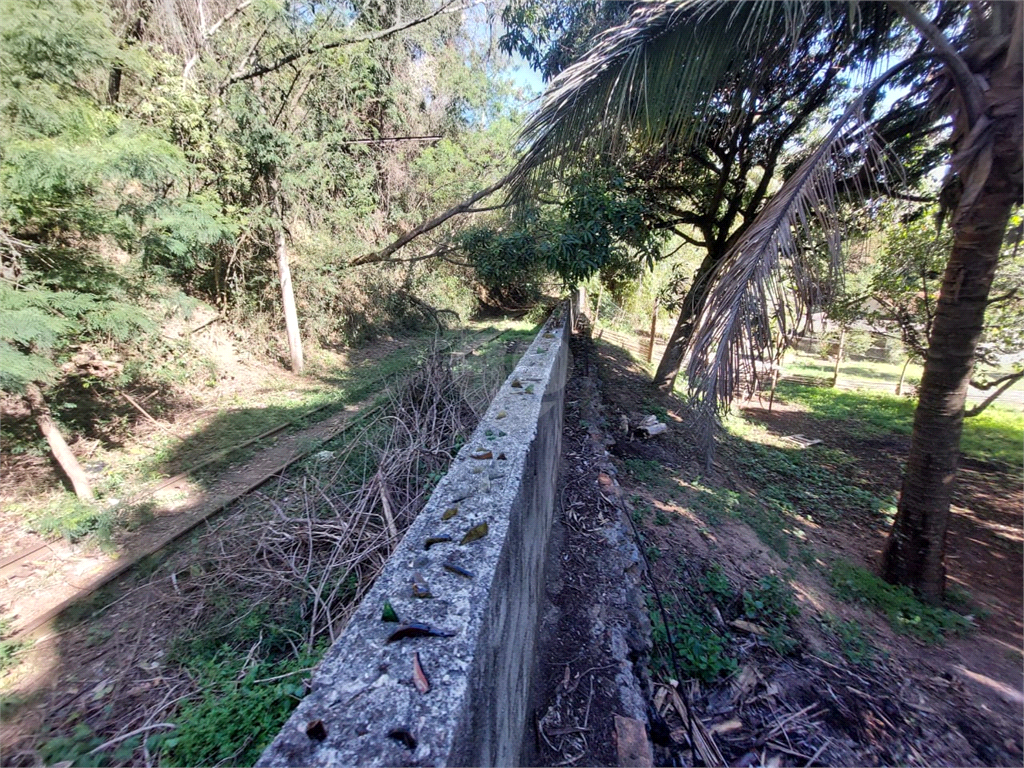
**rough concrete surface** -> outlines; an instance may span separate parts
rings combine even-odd
[[[554,504],[553,495],[561,446],[561,431],[570,329],[565,307],[547,322],[495,398],[470,441],[461,449],[452,466],[313,676],[312,689],[259,760],[260,766],[332,765],[518,765],[527,712],[546,548]],[[381,621],[384,602],[388,600],[403,622],[420,622],[454,634],[450,637],[425,636],[386,642],[400,625]],[[434,597],[423,600],[412,596],[412,581],[418,573]],[[415,652],[430,687],[426,694],[418,690],[413,672]],[[462,536],[484,522],[489,527],[486,536],[462,545]],[[473,573],[470,579],[443,568],[447,561]],[[428,537],[450,536],[453,540],[424,547]],[[447,520],[441,518],[452,508],[459,511]]]

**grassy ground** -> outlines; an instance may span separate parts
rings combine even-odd
[[[916,400],[870,391],[851,391],[781,382],[776,393],[777,398],[801,405],[822,421],[855,421],[863,435],[899,434],[909,435],[912,430]],[[960,449],[964,455],[984,461],[1000,462],[1011,467],[1020,467],[1024,462],[1024,413],[1013,407],[995,403],[977,416],[965,420]]]
[[[771,414],[757,399],[725,420],[712,473],[694,450],[685,421],[672,423],[668,432],[650,440],[619,441],[612,450],[620,459],[620,479],[632,502],[632,516],[657,589],[648,603],[655,644],[653,679],[698,680],[682,686],[705,723],[723,727],[716,739],[730,766],[753,752],[765,764],[775,750],[777,764],[1013,764],[1019,760],[1021,730],[1013,706],[1002,706],[985,687],[951,687],[918,699],[938,670],[953,681],[963,668],[982,674],[1001,690],[1020,690],[1020,654],[1004,650],[1019,644],[1021,531],[1019,513],[1019,472],[1024,460],[1024,419],[1017,409],[996,406],[966,423],[962,447],[966,457],[983,460],[961,470],[948,547],[949,588],[943,605],[926,605],[908,590],[885,583],[873,568],[893,517],[916,402],[870,389],[850,391],[782,382]],[[638,411],[645,398],[657,398],[646,383],[650,368],[623,350],[600,344],[609,413]],[[782,716],[801,724],[801,710],[812,704],[826,716],[794,727],[783,741],[770,741]],[[805,450],[785,438],[797,432],[825,442]],[[893,370],[869,365],[866,373],[883,382]],[[662,409],[681,414],[686,410],[666,397]],[[921,755],[909,757],[909,730]]]

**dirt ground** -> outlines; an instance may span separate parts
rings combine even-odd
[[[657,393],[626,351],[606,344],[598,346],[607,424],[612,430],[624,415],[631,421],[662,408],[668,414],[669,432],[644,441],[618,432],[613,449],[626,495],[646,513],[639,527],[654,580],[662,594],[684,594],[713,571],[722,574],[740,592],[775,577],[791,589],[799,614],[784,627],[791,649],[783,655],[765,637],[738,628],[730,609],[701,605],[736,662],[735,671],[712,682],[683,681],[692,711],[712,733],[727,765],[1022,765],[1022,666],[1022,546],[1023,542],[1021,475],[965,458],[961,470],[948,542],[949,584],[969,593],[974,631],[933,644],[894,631],[885,617],[868,606],[838,599],[828,577],[828,564],[839,558],[870,570],[876,562],[887,533],[884,519],[842,510],[831,520],[799,525],[804,545],[785,559],[765,544],[743,520],[714,518],[691,491],[694,486],[758,495],[757,482],[728,449],[719,449],[711,475],[706,474],[688,439],[681,402]],[[861,486],[883,499],[896,495],[909,439],[898,435],[864,438],[852,425],[818,420],[796,406],[776,401],[771,413],[760,407],[747,408],[745,417],[777,436],[807,434],[850,455]],[[671,735],[655,739],[659,765],[693,765],[696,758],[663,691],[652,702],[654,710],[665,716]],[[857,664],[844,655],[844,639],[837,627],[853,628],[868,641]],[[655,477],[629,469],[656,465],[662,467]]]
[[[89,540],[74,545],[63,539],[45,539],[32,532],[20,517],[7,513],[0,516],[0,614],[8,623],[8,632],[24,631],[79,594],[90,591],[132,563],[154,551],[302,455],[337,432],[372,401],[373,397],[317,420],[306,428],[283,431],[234,453],[232,463],[217,467],[214,475],[188,471],[174,476],[172,483],[152,483],[138,488],[124,504],[146,505],[145,518],[133,520],[102,548]],[[202,447],[207,431],[218,429],[214,420],[232,403],[242,403],[247,410],[263,408],[271,398],[296,397],[325,385],[325,378],[296,376],[289,371],[265,362],[242,360],[236,356],[220,362],[231,373],[224,375],[215,388],[189,387],[174,398],[175,406],[157,424],[134,414],[137,419],[121,450],[129,454],[147,452],[151,439],[173,435],[179,446],[174,450],[175,462],[168,474],[201,466],[211,453]],[[61,485],[61,480],[49,457],[3,454],[3,503],[32,500]],[[420,348],[422,340],[381,340],[370,348],[331,354],[332,371],[344,369],[349,377],[405,347]],[[79,439],[74,448],[83,462],[96,450],[95,440]]]
[[[566,403],[556,512],[548,548],[537,657],[530,705],[533,715],[523,757],[525,765],[619,765],[621,717],[631,720],[635,731],[642,735],[647,706],[644,689],[642,660],[647,656],[649,628],[642,593],[643,564],[630,530],[625,500],[613,478],[616,469],[606,451],[593,345],[576,336],[572,342],[573,366],[566,387]],[[649,750],[645,736],[638,749]]]
[[[19,653],[17,663],[0,675],[0,765],[38,765],[78,755],[73,763],[152,764],[150,754],[140,755],[139,736],[154,736],[172,727],[165,719],[174,715],[177,702],[196,699],[200,683],[181,665],[167,663],[174,644],[185,641],[179,628],[194,625],[203,615],[206,591],[215,592],[216,574],[210,570],[236,529],[241,529],[287,509],[311,506],[322,492],[317,473],[330,475],[333,462],[309,460],[324,471],[296,467],[283,471],[283,465],[329,437],[359,410],[357,405],[281,438],[194,490],[184,486],[185,503],[179,502],[138,531],[129,531],[117,539],[118,553],[105,553],[92,548],[52,544],[35,560],[17,564],[3,572],[6,607],[24,602],[27,613],[51,606],[58,597],[79,595],[78,602],[32,635],[33,644]],[[242,493],[221,515],[209,519],[187,536],[180,537],[89,596],[87,581],[78,581],[72,569],[83,569],[87,579],[104,568],[118,569],[145,548],[172,538],[184,523]],[[488,353],[494,369],[477,374],[478,397],[503,378],[527,344],[514,338]],[[457,355],[468,355],[497,334],[491,329],[462,340]],[[58,583],[63,591],[45,588],[44,579]],[[266,480],[269,472],[274,477],[253,493],[252,486]],[[355,591],[360,595],[372,581],[368,580]],[[31,605],[33,592],[39,595],[38,605]],[[56,558],[54,563],[41,562],[46,555]],[[247,610],[233,624],[246,618]]]

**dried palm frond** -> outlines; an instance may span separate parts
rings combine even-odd
[[[713,285],[691,341],[688,374],[692,403],[697,420],[698,442],[711,460],[716,412],[730,402],[745,370],[756,370],[753,361],[777,359],[778,351],[799,331],[799,322],[818,301],[822,286],[839,279],[842,254],[838,202],[842,187],[838,180],[851,177],[858,185],[866,182],[843,172],[852,166],[899,170],[885,152],[864,112],[867,91],[850,105],[818,148],[809,155],[730,250],[714,273]],[[823,233],[829,258],[825,275],[821,274],[804,243]],[[857,197],[864,197],[871,191],[857,188]]]

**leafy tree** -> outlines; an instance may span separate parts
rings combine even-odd
[[[161,189],[183,166],[182,156],[172,145],[103,109],[88,87],[90,75],[109,68],[113,62],[128,66],[107,26],[102,7],[88,0],[65,0],[61,2],[6,2],[0,5],[0,77],[7,85],[0,107],[0,245],[2,249],[4,281],[0,288],[0,385],[5,391],[24,394],[41,430],[80,498],[92,498],[88,482],[51,416],[42,391],[59,375],[56,363],[78,349],[116,350],[156,326],[138,302],[146,293],[143,282],[115,269],[100,253],[100,249],[136,249],[147,218],[161,206]]]
[[[868,84],[730,248],[717,270],[691,346],[690,384],[705,415],[730,398],[744,363],[780,337],[765,331],[786,318],[786,293],[791,286],[798,311],[814,298],[814,275],[805,258],[800,236],[818,230],[835,232],[836,184],[859,164],[876,174],[885,164],[867,117],[867,107],[884,85],[902,72],[922,72],[913,83],[923,92],[929,83],[945,111],[935,120],[952,122],[950,192],[953,239],[934,319],[898,514],[884,555],[883,572],[889,580],[911,586],[933,601],[941,597],[944,586],[944,546],[967,388],[983,326],[983,317],[1011,212],[1022,194],[1022,38],[1024,7],[984,2],[968,6],[939,4],[932,20],[915,4],[895,0],[882,7],[888,16],[874,34],[917,35],[916,53]],[[574,159],[583,146],[592,154],[595,141],[614,149],[623,135],[638,136],[651,145],[697,146],[710,129],[701,110],[721,84],[740,74],[743,86],[756,74],[744,66],[768,51],[817,40],[844,9],[871,11],[875,4],[710,2],[668,3],[638,8],[627,23],[606,33],[585,59],[561,73],[527,131],[532,143],[517,172],[524,178],[537,177],[539,167]],[[780,269],[789,270],[789,282],[777,278]],[[738,110],[736,120],[750,116],[747,110]]]
[[[953,233],[947,229],[936,230],[934,212],[920,209],[902,217],[889,226],[880,260],[871,273],[868,294],[861,298],[859,314],[870,322],[890,328],[898,334],[909,354],[925,359],[939,298],[942,272],[953,244]],[[1007,243],[1003,248],[992,289],[997,295],[986,311],[983,335],[976,348],[976,368],[992,370],[1005,369],[1008,364],[1020,369],[1024,354],[1024,333],[1018,320],[1024,310],[1024,298],[1018,294],[1022,281],[1022,261],[1015,243]],[[1024,377],[1024,373],[1018,371],[992,378],[973,378],[970,384],[980,389],[994,391],[984,402],[968,410],[966,416],[977,415],[1009,387]],[[1020,213],[1013,216],[1015,228],[1020,226]]]

